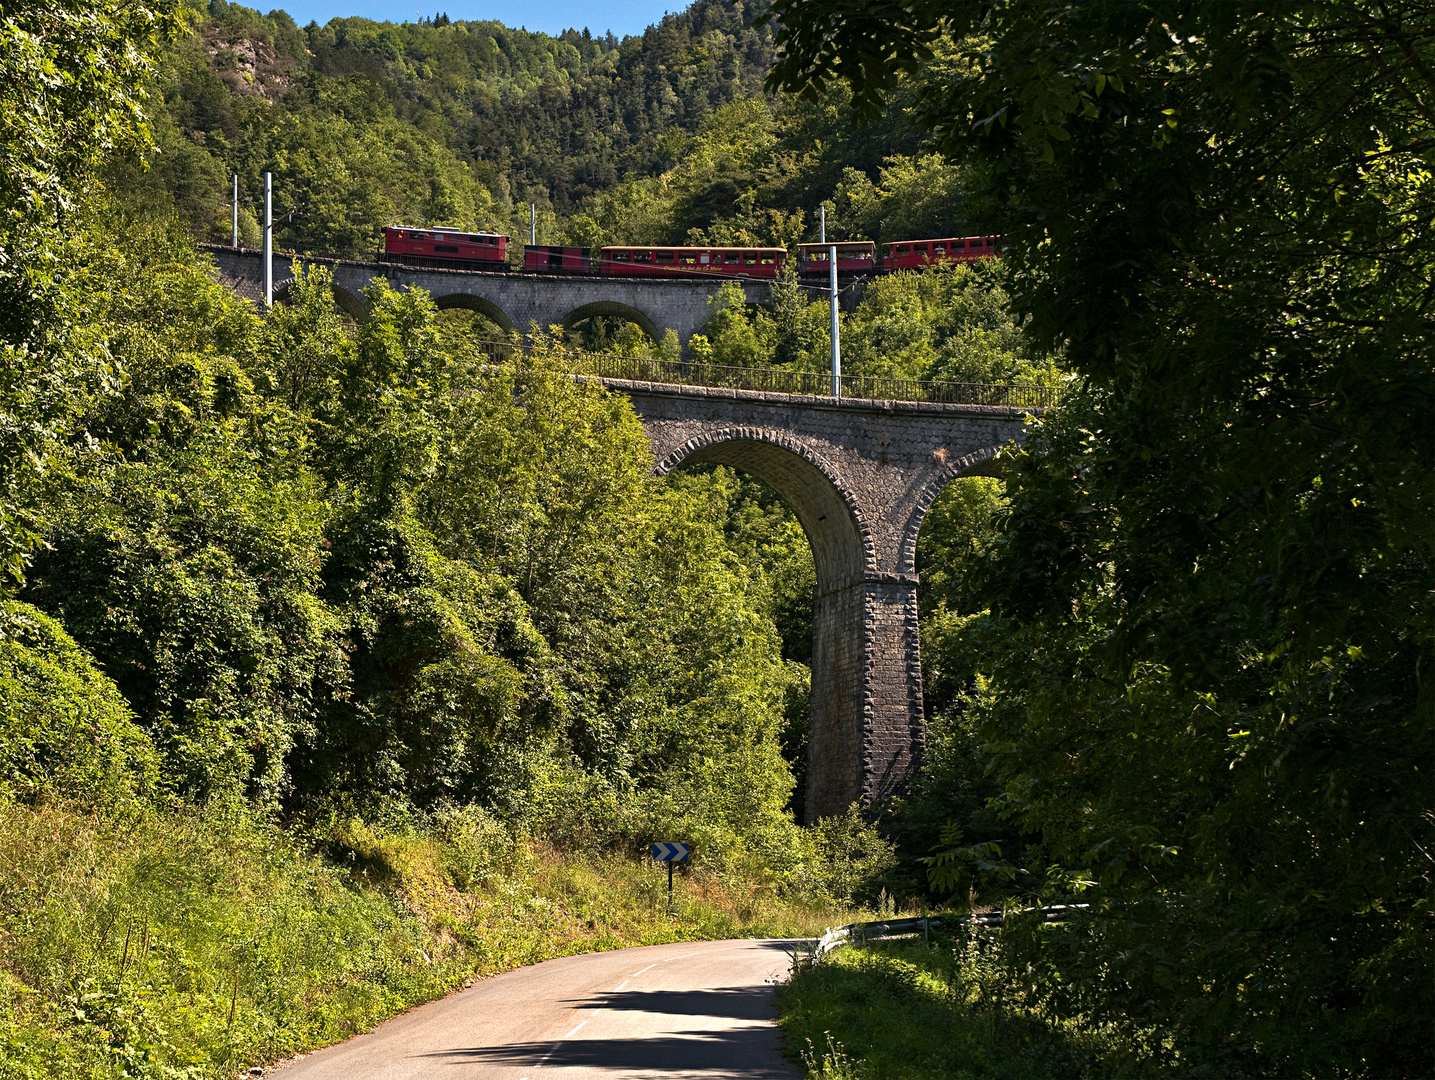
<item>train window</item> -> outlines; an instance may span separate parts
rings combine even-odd
[[[627,252],[620,251],[611,253],[611,260],[615,262],[627,262],[629,259],[629,253]]]
[[[746,252],[743,256],[743,260],[745,264],[751,266],[757,264],[757,254],[754,252]]]
[[[670,251],[658,251],[656,254],[656,262],[673,262],[675,257],[674,252]]]
[[[696,256],[692,253],[685,252],[681,253],[679,261],[683,264],[688,265],[692,265],[696,263]]]
[[[933,245],[932,248],[933,254],[942,255],[946,253],[946,245],[938,243]]]
[[[704,265],[710,264],[711,260],[711,255],[704,253],[699,256],[699,262]]]
[[[741,261],[741,253],[729,252],[724,257],[724,262],[728,265],[740,265]]]
[[[896,252],[899,255],[906,255],[910,253],[910,246],[905,244],[897,245]]]
[[[421,232],[408,232],[408,238],[413,239],[424,239],[426,235]]]
[[[769,254],[764,254],[761,259],[761,265],[772,265],[774,262],[774,257]]]

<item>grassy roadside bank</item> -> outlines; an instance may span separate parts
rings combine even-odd
[[[802,967],[777,993],[788,1051],[801,1059],[810,1080],[1060,1080],[1151,1074],[1153,1062],[1134,1047],[1130,1032],[1117,1032],[1060,1015],[1012,990],[997,964],[993,932],[977,928],[954,935],[933,935],[932,943],[900,942],[841,948],[817,963]]]
[[[681,879],[673,912],[667,910],[665,875],[634,858],[565,852],[513,836],[481,812],[458,812],[428,830],[387,831],[356,821],[330,823],[322,835],[299,838],[236,813],[137,813],[128,817],[0,802],[0,994],[0,1080],[64,1077],[216,1078],[350,1036],[405,1008],[442,995],[469,979],[559,955],[686,939],[809,934],[848,915],[785,900],[755,884],[700,871]]]

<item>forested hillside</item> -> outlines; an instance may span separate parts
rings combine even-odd
[[[217,0],[167,47],[153,76],[150,110],[157,148],[147,172],[135,161],[117,165],[121,189],[163,211],[173,206],[200,238],[228,239],[231,172],[241,175],[242,237],[256,244],[262,172],[275,172],[276,242],[295,251],[357,256],[374,251],[382,226],[396,222],[491,229],[527,236],[529,202],[539,209],[539,241],[591,244],[645,240],[736,239],[786,244],[815,233],[815,208],[826,199],[834,237],[954,231],[965,225],[957,174],[923,151],[924,139],[898,102],[876,127],[858,131],[841,91],[815,104],[759,92],[772,55],[770,25],[758,25],[766,6],[757,0],[702,0],[623,42],[572,31],[556,38],[481,22],[393,25],[349,17],[300,28],[280,10],[267,15]]]

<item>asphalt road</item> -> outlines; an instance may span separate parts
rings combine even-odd
[[[670,944],[563,958],[505,973],[387,1021],[373,1031],[312,1054],[277,1071],[278,1080],[406,1080],[417,1078],[520,1080],[612,1080],[619,1077],[709,1080],[799,1077],[801,1072],[782,1059],[773,998],[773,983],[788,973],[784,942],[751,940]]]

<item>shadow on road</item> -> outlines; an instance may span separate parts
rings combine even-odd
[[[496,1066],[534,1067],[542,1062],[546,1068],[585,1068],[629,1074],[634,1072],[661,1071],[728,1073],[739,1076],[788,1080],[799,1074],[788,1066],[773,1064],[779,1058],[775,1050],[776,1034],[768,1028],[725,1032],[693,1031],[646,1039],[602,1039],[517,1043],[494,1047],[461,1048],[425,1055],[431,1059]]]
[[[687,1016],[708,1016],[757,1021],[772,1020],[776,1013],[771,989],[767,987],[733,987],[692,990],[654,991],[633,991],[601,994],[583,999],[570,999],[564,1002],[577,1011],[599,1009],[645,1012]]]

